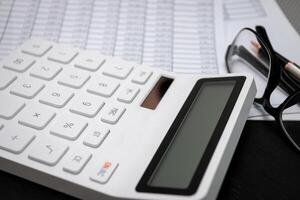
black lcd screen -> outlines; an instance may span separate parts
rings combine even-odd
[[[213,154],[224,129],[230,116],[237,99],[245,81],[245,77],[230,77],[226,78],[201,79],[195,85],[177,116],[164,139],[160,145],[137,186],[137,191],[144,192],[190,195],[196,191]]]
[[[195,172],[210,139],[218,122],[228,100],[234,87],[235,82],[231,81],[226,82],[210,83],[204,83],[185,118],[177,132],[175,137],[161,160],[148,184],[152,186],[180,188],[187,188]]]

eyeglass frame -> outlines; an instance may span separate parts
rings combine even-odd
[[[282,115],[284,110],[296,104],[298,95],[300,97],[300,82],[287,74],[284,70],[284,67],[286,63],[286,59],[278,53],[274,51],[265,29],[263,26],[255,26],[256,32],[252,29],[247,27],[242,29],[236,36],[233,41],[228,47],[225,56],[225,60],[226,66],[228,73],[231,73],[230,69],[229,60],[229,54],[230,50],[241,32],[246,30],[252,32],[256,37],[261,46],[265,46],[269,52],[270,58],[270,66],[268,76],[263,68],[259,68],[255,65],[252,66],[261,73],[267,77],[267,84],[264,91],[263,95],[259,98],[255,98],[254,102],[261,105],[264,109],[268,113],[273,117],[280,126],[283,132],[284,132],[288,139],[299,152],[300,150],[300,146],[295,142],[286,129],[283,123]],[[286,91],[290,95],[277,107],[273,107],[270,101],[272,93],[273,93],[277,86],[279,86]]]

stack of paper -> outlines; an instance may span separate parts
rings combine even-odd
[[[224,51],[237,33],[244,26],[253,27],[258,24],[264,25],[267,29],[275,49],[294,61],[300,63],[299,49],[300,43],[300,38],[288,21],[274,0],[157,0],[104,0],[100,1],[92,0],[30,0],[26,1],[20,0],[0,0],[0,61],[26,39],[32,37],[41,37],[48,40],[74,45],[83,48],[97,50],[103,54],[117,56],[124,59],[172,71],[184,73],[200,73],[205,74],[226,73],[224,62]],[[283,93],[278,91],[276,99],[278,104],[287,96]],[[259,112],[252,112],[251,116],[262,114]],[[281,37],[284,32],[285,38]]]

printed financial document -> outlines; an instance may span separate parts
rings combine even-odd
[[[224,72],[224,65],[219,64],[224,58],[224,38],[223,13],[222,1],[218,0],[207,1],[203,0],[83,0],[0,0],[0,59],[2,59],[25,40],[31,37],[39,37],[56,42],[73,45],[86,49],[99,50],[102,54],[117,56],[127,60],[152,66],[175,72],[211,74]]]

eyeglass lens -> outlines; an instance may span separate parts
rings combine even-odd
[[[252,31],[248,29],[243,29],[236,37],[228,50],[226,60],[229,73],[247,73],[253,75],[257,87],[257,91],[256,98],[261,98],[263,95],[267,85],[269,70],[271,66],[271,58],[269,50],[261,39]],[[272,94],[271,102],[274,106],[278,105],[283,102],[286,97],[285,93],[280,89]]]
[[[300,117],[299,119],[300,107],[300,91],[287,100],[287,102],[283,105],[281,114],[280,115],[280,123],[285,133],[297,149],[300,150],[300,130],[299,123]],[[295,114],[290,114],[293,113]]]

